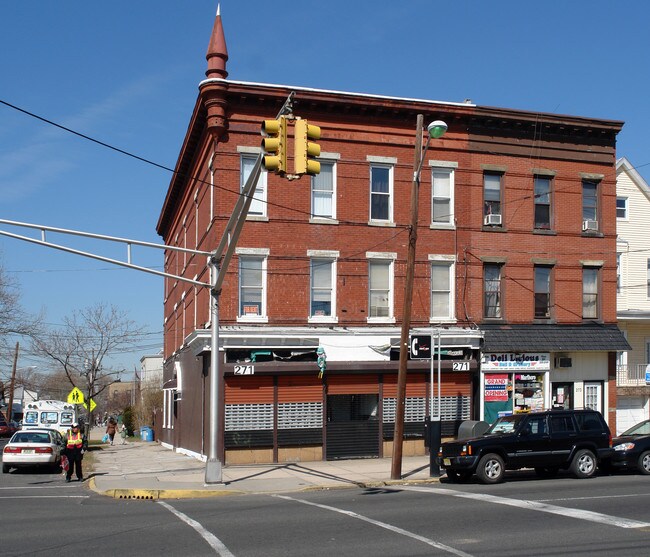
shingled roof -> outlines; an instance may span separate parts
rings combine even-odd
[[[624,351],[632,349],[623,335],[616,325],[605,325],[594,323],[587,323],[576,325],[480,325],[485,336],[483,352],[519,352],[523,351],[536,352],[585,351]]]

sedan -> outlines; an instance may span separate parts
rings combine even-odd
[[[20,467],[43,466],[53,468],[59,465],[61,458],[61,452],[64,446],[64,440],[58,431],[46,429],[32,429],[28,430],[22,430],[15,433],[4,448],[2,459],[2,473],[8,473],[12,467]]]
[[[624,432],[619,436],[613,439],[612,444],[613,450],[610,458],[603,463],[606,470],[623,469],[635,469],[643,474],[650,475],[650,420],[646,420],[637,424]]]

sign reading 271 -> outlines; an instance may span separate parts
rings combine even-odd
[[[234,368],[234,374],[237,375],[254,375],[254,366],[252,365],[235,365]]]
[[[453,371],[469,371],[470,369],[470,362],[468,361],[456,361],[452,362],[452,366]]]

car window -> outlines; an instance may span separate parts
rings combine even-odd
[[[645,421],[635,425],[621,434],[621,436],[630,435],[650,435],[650,421]]]
[[[573,421],[570,416],[552,416],[551,419],[551,431],[555,433],[564,432],[575,432],[575,427]]]
[[[24,416],[24,423],[27,424],[37,424],[38,422],[38,412],[34,411],[28,411]]]
[[[524,433],[528,435],[543,435],[547,433],[546,420],[545,416],[531,416],[524,427]]]
[[[600,420],[596,414],[592,413],[580,413],[575,416],[580,431],[602,431],[602,425]]]
[[[486,435],[497,434],[510,433],[514,431],[518,426],[521,422],[523,418],[522,416],[507,416],[499,418],[487,431]]]

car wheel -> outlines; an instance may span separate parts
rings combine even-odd
[[[535,467],[535,471],[538,476],[542,478],[550,478],[554,477],[558,474],[559,470],[559,466],[549,466],[545,467]]]
[[[482,483],[489,484],[495,484],[503,481],[505,471],[503,458],[496,454],[487,454],[480,459],[476,472],[477,476]]]
[[[571,463],[571,471],[576,478],[587,478],[592,476],[595,474],[597,467],[597,462],[593,453],[585,448],[577,451]]]
[[[3,464],[2,468],[2,472],[5,473],[9,473],[10,469],[10,466],[8,465]]]
[[[648,475],[650,474],[650,451],[645,451],[640,455],[638,459],[637,466],[638,470],[643,474]]]

